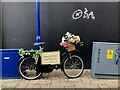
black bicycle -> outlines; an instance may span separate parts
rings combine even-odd
[[[72,44],[68,44],[70,45],[66,48],[65,47],[65,52],[61,53],[60,54],[60,64],[54,64],[56,65],[52,64],[54,65],[49,64],[43,65],[42,62],[41,54],[44,53],[42,47],[44,44],[44,42],[40,42],[42,43],[36,43],[33,45],[41,47],[38,49],[40,50],[32,50],[28,52],[29,51],[20,51],[20,53],[22,53],[21,57],[19,61],[18,68],[19,66],[19,71],[22,77],[28,80],[31,80],[39,78],[42,74],[43,73],[48,73],[53,71],[53,69],[61,69],[65,75],[69,78],[76,78],[80,77],[80,76],[83,72],[84,68],[84,64],[83,61],[79,55],[77,55],[77,51],[74,46],[76,45]],[[72,49],[70,48],[72,45]],[[71,50],[68,50],[69,49]]]

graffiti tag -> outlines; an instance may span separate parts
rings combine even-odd
[[[72,14],[72,18],[76,20],[77,19],[81,18],[82,17],[85,19],[89,19],[90,18],[94,20],[96,18],[93,11],[92,10],[89,14],[88,11],[88,10],[89,9],[85,8],[85,11],[83,11],[80,9],[77,10]]]

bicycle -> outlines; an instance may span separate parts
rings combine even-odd
[[[38,78],[43,75],[41,74],[44,73],[48,73],[53,71],[53,69],[61,69],[62,72],[63,70],[64,75],[68,77],[69,78],[76,78],[80,77],[80,76],[83,72],[84,68],[84,64],[83,61],[80,56],[77,55],[77,51],[74,44],[69,44],[67,48],[65,48],[65,52],[61,53],[60,54],[60,64],[56,65],[42,65],[41,62],[41,54],[44,53],[42,47],[45,43],[43,42],[39,43],[36,43],[33,45],[38,46],[39,46],[39,50],[30,50],[29,52],[27,51],[23,51],[25,50],[20,51],[23,55],[20,59],[18,64],[18,68],[20,73],[23,78],[29,80],[33,80]],[[72,49],[70,48],[71,46],[72,48]]]

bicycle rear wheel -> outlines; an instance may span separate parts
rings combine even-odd
[[[83,73],[84,67],[84,65],[82,60],[79,56],[75,55],[71,55],[73,56],[69,57],[64,61],[63,66],[63,73],[69,78],[76,78],[81,77],[79,76]]]
[[[39,68],[35,63],[35,59],[31,57],[26,57],[28,58],[22,59],[24,60],[20,62],[19,67],[19,71],[21,75],[24,79],[31,80],[36,79],[41,76],[42,73],[37,69]]]

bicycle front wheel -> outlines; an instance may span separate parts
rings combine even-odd
[[[20,62],[19,67],[19,71],[21,75],[24,79],[31,80],[37,79],[37,78],[41,76],[42,73],[37,69],[39,68],[35,63],[35,59],[31,57],[28,57],[24,59]]]
[[[83,73],[84,67],[83,61],[79,56],[75,55],[71,55],[73,56],[69,57],[64,61],[63,66],[63,73],[69,78],[76,78],[81,77],[79,76]]]

